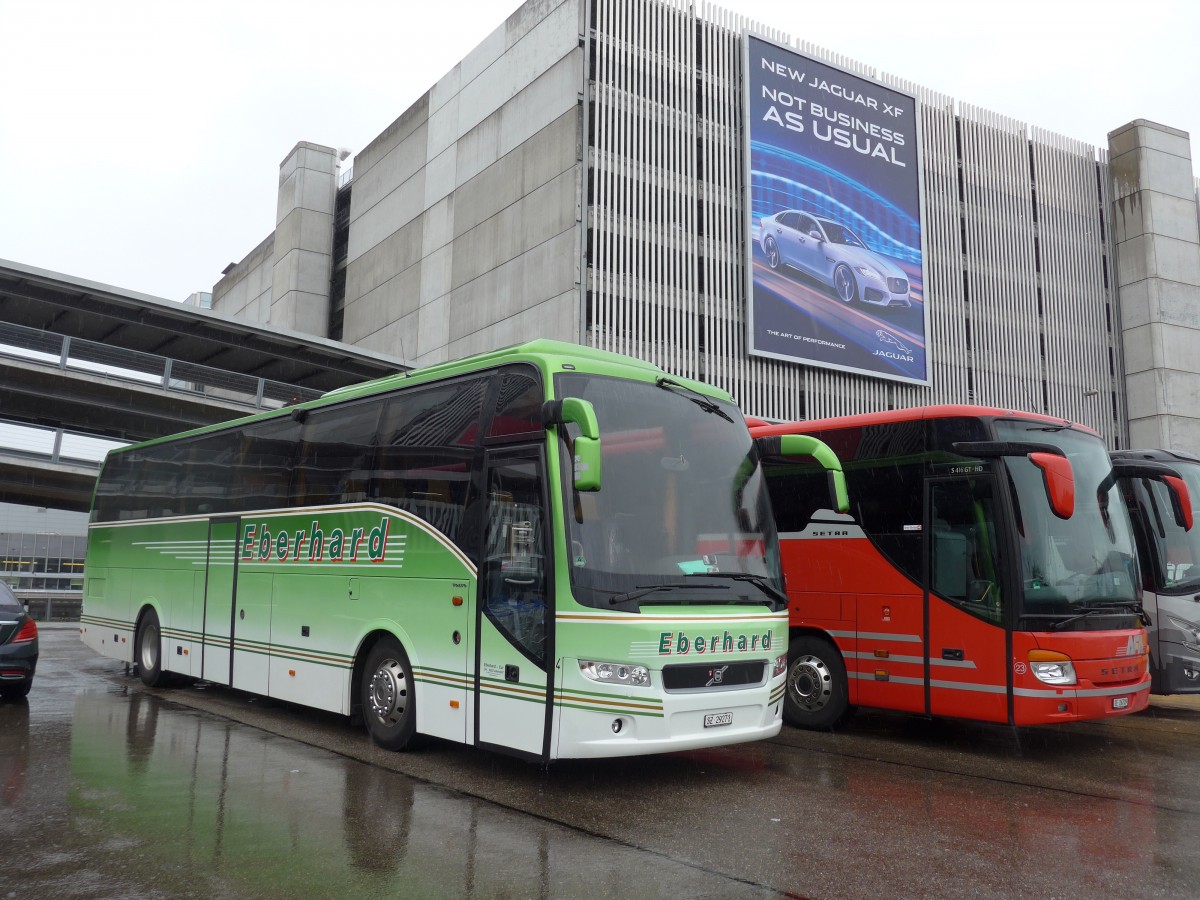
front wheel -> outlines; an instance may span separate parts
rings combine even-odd
[[[405,749],[412,744],[415,734],[415,697],[411,668],[403,647],[393,637],[385,637],[376,643],[369,653],[362,675],[360,696],[363,716],[367,730],[375,744],[387,750],[397,751]]]
[[[848,699],[848,686],[844,662],[834,646],[820,637],[802,636],[792,640],[789,646],[786,691],[784,703],[784,719],[790,724],[797,727],[815,730],[829,729],[845,719],[851,711]]]
[[[139,624],[135,644],[135,659],[138,665],[141,680],[148,686],[158,686],[164,682],[161,655],[161,628],[155,609],[148,609]]]
[[[773,237],[768,236],[764,242],[764,249],[766,254],[769,267],[773,270],[778,270],[781,266],[781,255],[776,242]]]
[[[842,264],[837,267],[833,274],[833,286],[838,296],[843,302],[848,304],[857,299],[857,285],[855,277],[848,266]]]

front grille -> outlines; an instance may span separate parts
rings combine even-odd
[[[901,293],[907,293],[909,289],[908,280],[901,278],[888,278],[887,280],[889,291],[894,294]]]
[[[761,685],[765,682],[767,671],[766,660],[744,662],[691,664],[665,666],[662,674],[665,691],[684,691],[732,689]]]

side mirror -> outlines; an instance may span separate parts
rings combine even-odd
[[[1168,465],[1155,462],[1123,459],[1112,460],[1114,477],[1123,479],[1142,478],[1160,481],[1166,486],[1171,499],[1172,511],[1176,525],[1190,531],[1194,523],[1193,508],[1189,489],[1177,470]]]
[[[576,491],[591,492],[600,490],[602,451],[598,422],[592,403],[579,398],[570,397],[555,401],[547,401],[543,406],[543,421],[549,427],[576,424],[581,432],[573,441],[573,485]]]
[[[1073,471],[1070,461],[1066,457],[1042,452],[1028,453],[1029,460],[1042,472],[1044,488],[1052,511],[1060,519],[1070,519],[1073,515],[1075,503],[1075,489]]]
[[[831,448],[817,438],[807,435],[786,434],[782,435],[755,438],[761,456],[807,456],[812,458],[826,470],[830,499],[838,513],[847,513],[849,509],[848,495],[844,474],[840,460]]]

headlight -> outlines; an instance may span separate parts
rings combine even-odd
[[[1030,670],[1042,682],[1054,685],[1077,685],[1077,680],[1073,664],[1070,659],[1064,654],[1052,651],[1033,650],[1029,652]]]
[[[856,271],[864,277],[881,283],[884,279],[874,270],[864,266],[856,267]]]
[[[1183,638],[1186,644],[1192,647],[1200,646],[1200,626],[1192,622],[1168,615],[1167,618],[1174,626],[1183,632]]]
[[[594,681],[610,684],[624,684],[638,686],[648,686],[650,682],[649,670],[645,666],[610,662],[579,660],[580,672],[586,677]]]
[[[775,657],[773,668],[772,677],[776,677],[787,672],[788,659],[786,654]]]

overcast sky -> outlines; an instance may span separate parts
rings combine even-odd
[[[213,286],[227,263],[241,259],[274,229],[278,164],[299,140],[359,151],[520,5],[516,0],[396,0],[339,5],[298,0],[206,0],[202,3],[38,0],[0,0],[0,258],[174,300]],[[1139,117],[1190,132],[1195,170],[1200,170],[1200,4],[1196,0],[952,2],[948,0],[728,0],[724,5],[769,26],[958,99],[1094,145],[1105,146],[1107,132]]]

